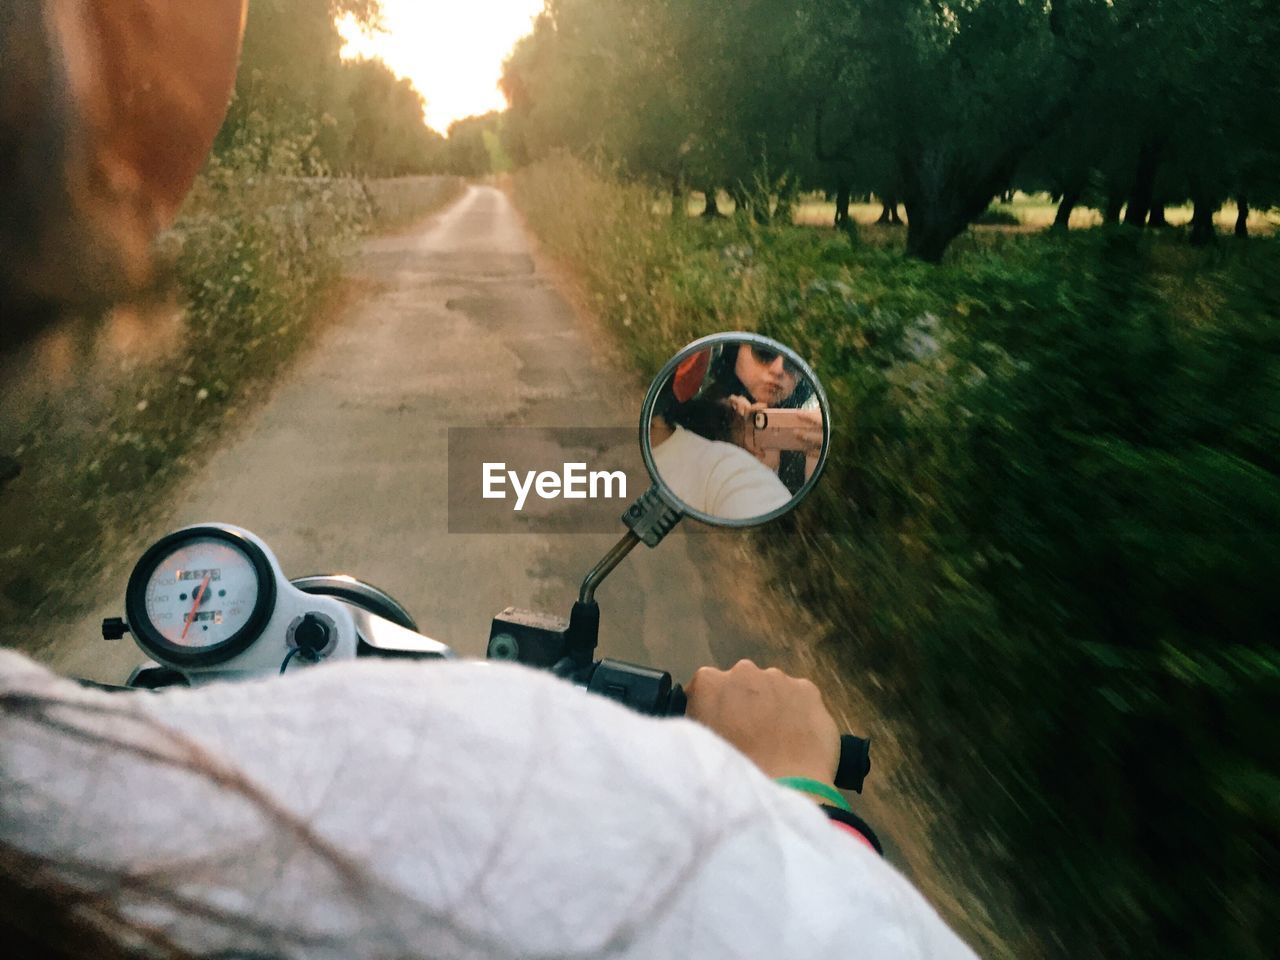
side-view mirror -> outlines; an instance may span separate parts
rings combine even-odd
[[[688,701],[682,688],[667,671],[610,659],[595,660],[601,611],[594,597],[596,589],[639,542],[654,548],[686,515],[720,527],[749,527],[771,521],[794,509],[817,483],[828,455],[831,435],[830,405],[815,373],[795,351],[776,341],[754,333],[730,332],[705,337],[687,345],[665,364],[646,393],[640,416],[640,446],[653,486],[628,507],[621,519],[629,530],[587,575],[567,619],[510,607],[493,619],[487,653],[491,659],[518,661],[543,668],[648,715],[683,715]],[[859,792],[870,768],[869,741],[846,733],[843,737],[835,784]]]
[[[749,527],[771,521],[794,509],[819,480],[830,448],[830,405],[814,371],[794,350],[770,338],[747,332],[728,332],[705,337],[685,346],[665,364],[649,388],[641,408],[639,437],[643,459],[654,484],[621,517],[629,532],[587,573],[568,619],[508,607],[492,621],[488,655],[494,659],[518,660],[575,678],[647,713],[679,712],[682,695],[667,673],[616,661],[594,661],[601,615],[594,591],[639,542],[653,548],[686,516],[721,527]]]
[[[794,508],[813,489],[825,464],[830,442],[830,406],[820,383],[809,365],[791,348],[759,334],[735,332],[711,335],[689,344],[666,363],[649,388],[640,415],[640,441],[644,462],[660,495],[681,513],[710,524],[733,527],[753,526],[773,520]]]
[[[622,518],[630,532],[585,576],[577,610],[594,609],[594,590],[638,542],[653,548],[686,516],[720,527],[750,527],[774,520],[796,507],[818,482],[830,450],[830,404],[814,371],[793,349],[765,336],[744,332],[727,332],[704,337],[687,345],[666,363],[650,385],[641,408],[639,437],[642,455],[654,485],[630,506]],[[580,636],[593,638],[594,620]]]

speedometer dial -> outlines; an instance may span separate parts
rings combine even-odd
[[[242,652],[257,638],[270,616],[274,603],[275,583],[272,569],[260,547],[237,533],[217,527],[195,527],[169,535],[146,552],[131,576],[126,601],[130,628],[141,645],[157,659],[182,666],[208,665],[222,662]]]
[[[174,645],[195,648],[213,646],[227,641],[246,623],[256,604],[258,592],[258,575],[245,552],[232,544],[202,536],[171,552],[151,575],[146,586],[146,610],[149,621],[163,638]]]

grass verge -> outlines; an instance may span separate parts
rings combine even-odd
[[[618,185],[567,159],[528,168],[514,178],[516,200],[549,251],[573,267],[596,310],[641,372],[650,376],[674,350],[696,336],[724,329],[757,329],[794,345],[824,377],[837,427],[828,475],[810,500],[786,522],[792,537],[761,535],[757,543],[774,561],[779,587],[800,599],[819,621],[819,645],[902,731],[912,776],[940,812],[931,838],[957,903],[988,874],[1006,878],[1034,942],[1011,933],[985,950],[1022,955],[1267,955],[1267,865],[1278,857],[1280,768],[1265,706],[1280,699],[1279,600],[1273,589],[1280,567],[1280,258],[1275,237],[1193,251],[1178,239],[1104,228],[1063,236],[1012,234],[958,247],[942,268],[906,261],[894,252],[808,229],[680,221],[657,215],[648,191]]]
[[[121,306],[102,317],[64,321],[22,356],[10,359],[4,387],[0,451],[14,467],[0,491],[0,608],[8,644],[33,652],[50,639],[42,626],[75,612],[104,557],[220,436],[266,395],[297,352],[343,304],[342,263],[345,252],[365,233],[400,228],[446,204],[461,189],[461,181],[448,177],[374,181],[253,176],[213,163],[196,187],[176,227],[159,241],[166,274],[151,302]]]

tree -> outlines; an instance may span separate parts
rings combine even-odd
[[[290,137],[308,140],[313,164],[341,161],[342,137],[329,133],[340,123],[334,112],[341,112],[342,89],[341,38],[335,22],[339,16],[350,15],[367,28],[376,29],[380,23],[380,0],[255,0],[249,5],[239,73],[228,115],[214,148],[221,153],[236,145],[242,152],[257,152],[260,164],[267,164],[272,142]]]
[[[445,141],[442,135],[425,125],[423,97],[408,80],[397,78],[382,61],[361,59],[343,64],[347,86],[346,105],[353,119],[349,139],[343,150],[344,160],[341,168],[346,172],[375,176],[418,174],[441,169],[445,161]]]
[[[250,7],[235,95],[214,150],[223,154],[235,149],[239,161],[249,160],[263,169],[277,169],[278,153],[288,152],[295,166],[308,173],[353,173],[377,177],[439,170],[444,162],[444,136],[425,126],[423,95],[379,60],[342,61],[338,18],[350,17],[367,30],[379,30],[381,22],[380,0],[254,0]]]
[[[664,182],[678,195],[689,182],[712,194],[721,185],[759,220],[786,209],[796,190],[815,187],[835,194],[842,218],[853,193],[874,192],[893,210],[899,201],[907,208],[907,254],[934,263],[994,198],[1029,180],[1063,198],[1058,223],[1065,226],[1075,205],[1089,199],[1135,226],[1161,222],[1164,203],[1190,195],[1203,210],[1192,238],[1201,240],[1215,204],[1229,194],[1274,196],[1276,108],[1276,21],[1261,0],[746,0],[729,5],[695,0],[548,0],[545,12],[506,63],[503,84],[510,106],[506,131],[512,156],[521,163],[558,147],[605,160],[623,175]]]
[[[501,85],[508,100],[507,147],[513,158],[522,163],[560,147],[605,160],[625,176],[654,180],[681,196],[691,177],[703,182],[691,116],[687,67],[682,62],[679,26],[669,5],[659,0],[601,3],[590,0],[549,0],[530,35],[521,41],[506,62]]]
[[[485,114],[467,117],[452,123],[448,130],[445,167],[449,172],[464,176],[473,176],[501,172],[510,163],[503,148],[503,115],[495,110]]]

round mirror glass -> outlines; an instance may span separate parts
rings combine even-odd
[[[641,412],[640,437],[645,464],[662,493],[685,513],[705,522],[726,526],[749,526],[772,520],[794,507],[814,487],[828,452],[830,432],[829,404],[816,376],[806,362],[787,346],[757,334],[724,333],[694,341],[669,361],[652,383]]]

